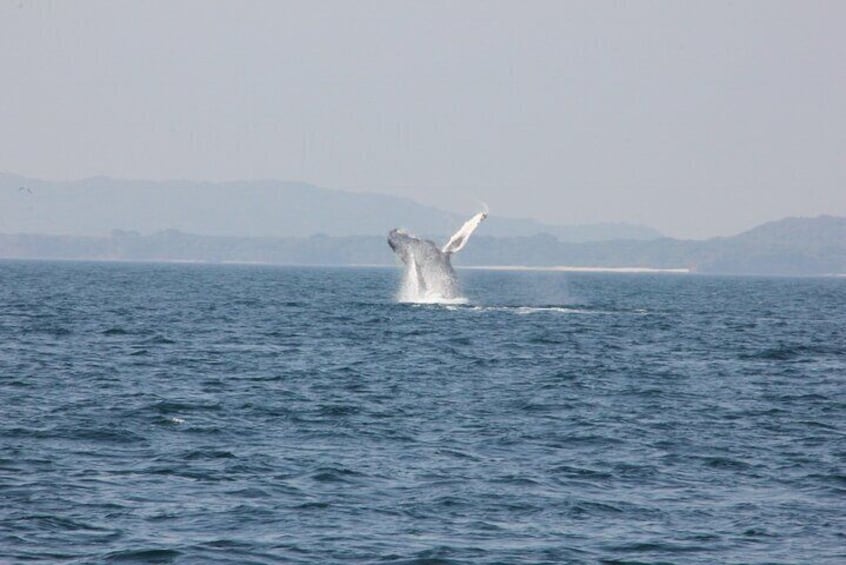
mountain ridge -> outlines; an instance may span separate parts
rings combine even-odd
[[[687,270],[694,273],[752,275],[817,275],[846,274],[846,236],[846,217],[820,216],[813,218],[787,218],[755,227],[736,236],[697,240],[660,239],[643,241],[625,240],[577,243],[561,241],[549,234],[512,237],[494,237],[477,233],[466,248],[453,259],[456,266],[490,266],[629,268]],[[116,230],[108,237],[86,237],[31,235],[0,235],[0,258],[162,261],[248,262],[288,265],[395,265],[395,260],[383,236],[332,236],[320,234],[302,238],[205,236],[167,230],[144,236],[134,232]]]
[[[210,182],[182,180],[124,180],[98,176],[72,181],[46,181],[8,173],[0,173],[0,233],[33,233],[80,236],[103,236],[116,229],[149,234],[170,229],[207,236],[254,237],[300,237],[322,233],[332,236],[378,235],[398,226],[427,237],[447,238],[470,216],[418,203],[412,199],[377,193],[344,191],[301,182],[271,180]],[[526,218],[509,218],[494,214],[486,224],[487,234],[504,237],[550,233],[564,241],[595,241],[619,239],[655,239],[663,236],[653,228],[630,224],[600,223],[569,226],[549,224]]]

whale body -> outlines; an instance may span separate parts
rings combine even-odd
[[[451,256],[463,248],[471,235],[482,221],[487,217],[487,212],[481,212],[470,218],[440,249],[434,241],[420,238],[401,229],[394,229],[389,232],[387,241],[392,250],[399,256],[405,266],[405,271],[400,300],[410,302],[452,300],[460,298],[458,281],[451,263]]]

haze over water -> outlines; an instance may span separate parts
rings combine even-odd
[[[458,271],[466,305],[408,305],[395,302],[401,272],[391,269],[315,269],[227,266],[21,262],[3,261],[0,269],[0,561],[60,563],[118,562],[335,563],[783,562],[842,563],[846,557],[844,499],[846,488],[846,280],[834,278],[728,278],[661,275]]]

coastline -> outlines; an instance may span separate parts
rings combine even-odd
[[[593,267],[561,265],[555,266],[532,266],[510,265],[500,266],[495,265],[491,266],[464,266],[456,267],[456,269],[479,270],[510,271],[543,271],[605,273],[658,273],[681,274],[688,274],[692,273],[691,269],[685,268],[659,268],[637,267]]]

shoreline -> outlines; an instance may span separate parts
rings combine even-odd
[[[279,263],[267,261],[148,258],[140,259],[119,258],[65,257],[30,257],[0,256],[0,262],[59,262],[137,264],[153,264],[225,266],[287,267],[304,268],[335,268],[396,269],[400,265],[381,264],[329,264],[307,263]],[[755,273],[701,273],[688,268],[613,267],[598,267],[563,265],[543,266],[509,265],[463,265],[454,266],[455,270],[517,272],[537,272],[638,274],[700,275],[757,277],[800,277],[846,278],[846,273],[773,274]]]
[[[561,265],[555,266],[528,266],[514,265],[498,266],[494,265],[492,266],[466,266],[456,267],[456,269],[481,270],[506,271],[535,271],[558,272],[577,272],[600,273],[658,273],[681,274],[689,274],[693,272],[688,268],[660,268],[638,267],[593,267]]]

